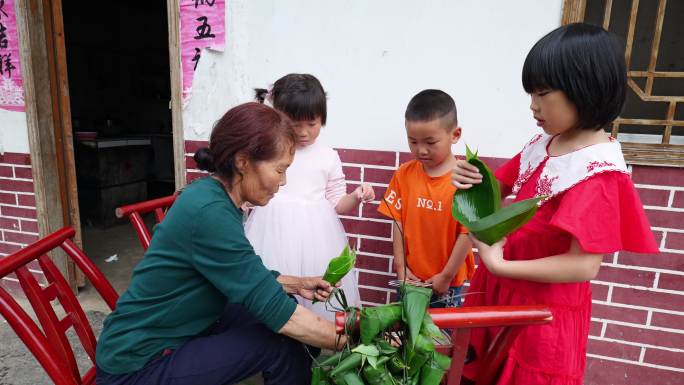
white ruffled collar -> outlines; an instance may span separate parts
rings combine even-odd
[[[587,179],[599,173],[614,171],[629,174],[624,159],[619,142],[611,138],[610,142],[591,145],[560,156],[548,156],[548,146],[554,136],[543,134],[538,134],[523,148],[520,160],[520,171],[517,179],[514,184],[512,193],[517,194],[521,188],[535,172],[542,163],[543,169],[536,183],[534,197],[545,196],[540,205]]]

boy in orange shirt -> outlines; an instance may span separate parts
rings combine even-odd
[[[458,307],[462,302],[459,296],[464,281],[472,276],[474,269],[474,261],[467,229],[452,217],[452,199],[456,189],[451,183],[450,176],[456,160],[451,148],[460,138],[462,129],[458,126],[456,106],[452,98],[443,91],[429,89],[416,94],[408,104],[405,114],[405,124],[410,150],[416,159],[404,163],[394,174],[378,210],[382,214],[394,219],[393,240],[394,265],[399,279],[423,281],[432,285],[433,295],[430,307]]]

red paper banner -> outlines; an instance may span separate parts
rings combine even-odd
[[[18,32],[17,34],[15,9],[13,0],[0,0],[0,108],[13,111],[25,111],[25,106],[23,84],[21,73]]]
[[[183,86],[183,100],[184,104],[188,101],[192,88],[194,72],[201,57],[203,47],[223,52],[225,44],[225,0],[182,0],[180,4],[181,61]]]

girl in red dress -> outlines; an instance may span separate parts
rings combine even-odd
[[[603,128],[617,117],[624,103],[626,90],[626,70],[622,51],[614,37],[600,27],[579,23],[563,26],[549,33],[534,45],[525,60],[522,79],[524,88],[531,96],[531,110],[543,133],[536,136],[519,153],[495,172],[504,196],[513,193],[520,200],[538,196],[546,196],[532,220],[503,240],[490,246],[475,240],[481,262],[472,280],[470,291],[475,294],[466,297],[465,306],[548,304],[553,314],[553,320],[550,324],[525,327],[512,346],[497,384],[521,384],[582,385],[586,359],[586,348],[590,326],[591,304],[590,280],[596,277],[604,255],[623,250],[646,253],[658,252],[656,244],[623,158],[619,143],[604,132]],[[481,328],[472,330],[473,361],[464,368],[464,383],[474,377],[485,348],[497,332],[497,328]],[[466,189],[483,180],[476,168],[461,159],[453,170],[452,181],[457,188]]]

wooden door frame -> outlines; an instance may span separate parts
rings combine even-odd
[[[571,23],[584,21],[586,6],[586,0],[564,0],[562,11],[561,21],[561,25],[565,25]]]
[[[34,184],[39,235],[42,237],[65,226],[72,226],[76,229],[75,243],[81,248],[82,243],[73,142],[62,6],[62,0],[17,0],[15,4],[20,47],[30,153]],[[179,0],[167,0],[169,58],[171,87],[171,102],[175,181],[176,190],[185,186],[185,161],[184,136],[182,124],[182,87],[180,63]],[[82,277],[71,261],[62,253],[55,253],[51,256],[74,289],[83,283]]]
[[[41,237],[71,224],[68,207],[68,181],[70,177],[65,171],[65,131],[70,132],[70,121],[64,122],[63,117],[69,118],[68,109],[66,115],[59,104],[63,100],[68,100],[68,91],[59,86],[59,82],[64,82],[66,73],[61,74],[58,63],[60,56],[55,50],[55,45],[62,41],[61,27],[55,24],[52,8],[61,9],[61,0],[56,0],[53,4],[48,0],[17,0],[15,4],[20,45],[22,71],[24,87],[29,146],[35,194],[38,229]],[[75,290],[77,286],[76,270],[73,264],[62,252],[53,252],[51,257]],[[76,227],[78,240],[80,243],[80,228]],[[61,12],[58,22],[61,26]]]
[[[182,116],[182,81],[181,58],[180,17],[180,0],[167,0],[168,36],[170,77],[171,83],[171,103],[174,158],[175,187],[177,191],[186,185],[186,172],[184,132]]]

